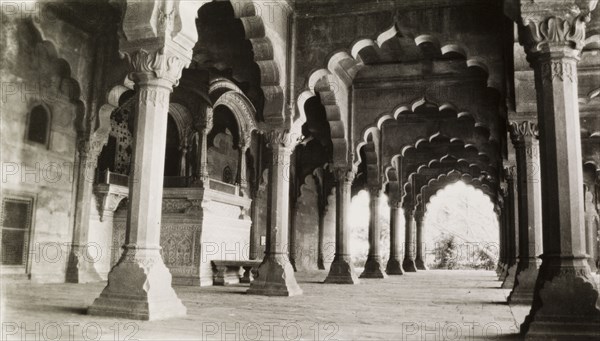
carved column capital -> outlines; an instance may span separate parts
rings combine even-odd
[[[503,163],[503,176],[506,181],[511,180],[516,174],[516,165],[514,161],[510,161],[504,160]]]
[[[422,222],[424,218],[425,213],[423,209],[416,209],[414,212],[414,216],[415,220],[418,224],[422,223]]]
[[[561,46],[580,51],[585,41],[586,25],[590,20],[590,14],[596,7],[599,0],[538,0],[534,1],[528,0],[507,0],[504,5],[506,14],[519,24],[519,35],[521,44],[525,46],[527,54],[548,51]]]
[[[509,186],[508,181],[504,180],[505,181],[501,181],[499,185],[499,193],[502,198],[504,198],[508,196],[508,188]]]
[[[77,147],[81,162],[85,162],[87,167],[91,169],[95,169],[97,165],[97,160],[104,146],[106,145],[107,139],[101,141],[94,139],[81,138],[77,142]]]
[[[148,80],[161,80],[169,82],[171,87],[177,84],[183,68],[189,66],[192,56],[192,50],[197,40],[197,31],[195,23],[195,6],[190,2],[160,1],[127,1],[122,22],[122,32],[119,44],[119,50],[122,56],[126,57],[130,64],[131,70],[130,78],[136,82]]]
[[[265,138],[267,143],[267,147],[272,149],[279,148],[287,149],[291,151],[295,148],[297,144],[302,140],[302,136],[295,133],[293,133],[286,129],[287,130],[272,130],[265,133]]]
[[[524,24],[520,29],[521,42],[525,46],[527,54],[551,51],[553,47],[559,47],[564,46],[578,51],[582,49],[584,44],[586,31],[586,25],[590,20],[590,16],[589,11],[573,10],[572,12],[566,13],[559,13],[550,15],[546,12],[532,12],[523,19]]]
[[[380,197],[382,193],[382,191],[381,187],[377,186],[371,186],[373,187],[369,187],[369,193],[371,198],[378,197]]]
[[[356,173],[354,170],[346,168],[341,167],[339,168],[335,168],[333,169],[333,173],[335,177],[336,182],[339,184],[346,184],[351,185],[355,179]]]
[[[388,201],[388,205],[390,208],[391,209],[399,209],[401,205],[401,204],[400,200],[396,199],[389,199]]]
[[[538,138],[539,134],[539,131],[537,122],[531,121],[520,121],[522,122],[511,121],[509,124],[509,129],[511,138],[514,143],[523,142],[526,137],[531,137]]]
[[[121,55],[125,57],[129,63],[131,72],[129,76],[135,83],[146,82],[150,80],[163,80],[167,82],[166,86],[177,86],[181,76],[183,68],[189,66],[191,59],[184,56],[177,52],[171,50],[167,47],[154,50],[147,50],[144,48],[139,48],[125,51],[121,51]]]

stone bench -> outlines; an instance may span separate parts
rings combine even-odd
[[[256,276],[258,268],[262,261],[260,260],[213,260],[211,261],[213,268],[213,285],[226,285],[242,283],[251,283]],[[240,276],[240,269],[244,270],[243,276]]]

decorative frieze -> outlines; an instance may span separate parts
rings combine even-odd
[[[553,81],[557,79],[563,82],[567,80],[571,82],[577,82],[577,71],[576,66],[574,63],[563,61],[550,61],[541,65],[542,80],[547,81]]]
[[[200,212],[202,208],[202,199],[197,199],[175,198],[163,198],[162,211],[164,213],[176,213],[185,214],[189,213]]]

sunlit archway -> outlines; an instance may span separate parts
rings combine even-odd
[[[463,182],[458,182],[447,186],[432,197],[426,209],[424,220],[426,255],[426,263],[432,269],[440,268],[449,269],[456,269],[471,268],[492,270],[498,259],[499,231],[499,222],[492,203],[488,196],[481,191]]]

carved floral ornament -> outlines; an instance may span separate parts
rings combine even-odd
[[[149,52],[142,48],[129,52],[121,52],[121,56],[127,59],[132,70],[131,76],[129,77],[135,81],[135,73],[149,73],[159,79],[164,79],[170,82],[175,86],[177,86],[182,73],[183,68],[189,66],[190,60],[184,60],[178,54],[171,51],[167,48],[163,47]]]
[[[533,53],[542,51],[551,46],[570,45],[571,49],[582,50],[585,41],[586,29],[586,25],[591,19],[589,12],[580,14],[571,18],[565,18],[557,16],[538,18],[534,15],[530,15],[524,19],[525,27],[521,27],[526,35],[524,45]]]
[[[272,130],[264,134],[266,139],[267,145],[270,148],[281,147],[279,148],[293,149],[302,140],[303,136],[299,134],[291,132],[288,130]]]
[[[539,131],[537,122],[528,121],[516,122],[512,121],[514,122],[510,122],[510,126],[509,126],[511,138],[514,140],[520,140],[527,136],[532,137],[539,137]]]

